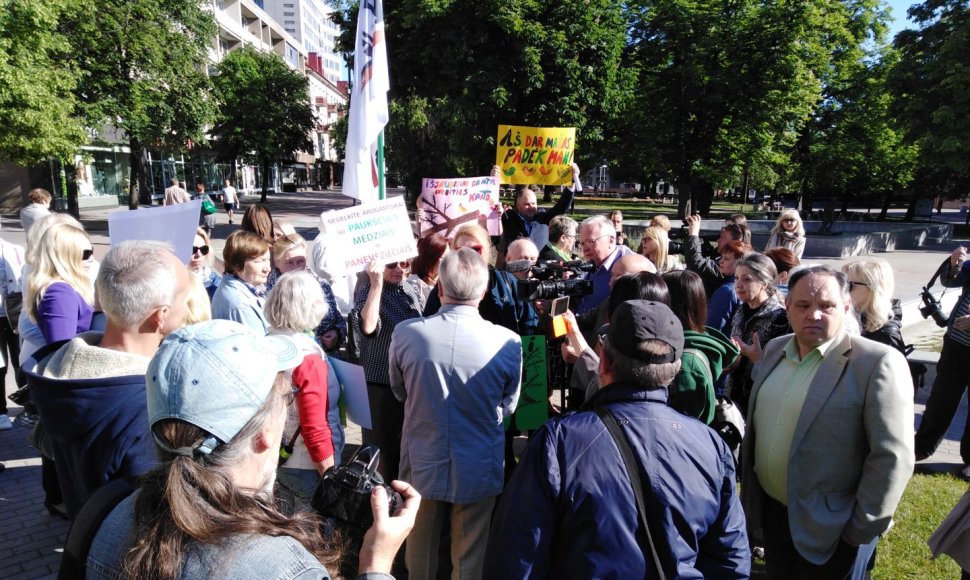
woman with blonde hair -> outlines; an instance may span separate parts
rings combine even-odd
[[[452,251],[467,247],[480,254],[488,265],[489,277],[487,290],[479,305],[479,312],[483,319],[511,330],[521,335],[530,335],[536,333],[539,323],[538,315],[531,303],[518,299],[517,290],[517,278],[512,274],[504,270],[499,270],[494,267],[495,256],[487,230],[476,224],[466,224],[457,230],[451,244]],[[436,285],[428,297],[424,311],[426,317],[437,313],[441,306]]]
[[[782,247],[791,250],[797,258],[801,259],[804,251],[806,241],[804,225],[797,210],[793,209],[787,209],[782,211],[775,226],[770,233],[768,243],[764,249],[767,250],[777,247]]]
[[[644,230],[640,245],[640,253],[652,261],[660,274],[670,270],[668,253],[669,241],[667,232],[661,226],[649,226]]]
[[[188,264],[188,268],[195,278],[199,280],[206,291],[207,295],[210,299],[218,287],[221,280],[221,275],[212,268],[212,254],[209,235],[201,226],[196,232],[193,243],[191,256]]]
[[[893,303],[894,283],[894,275],[890,264],[882,258],[869,257],[864,259],[844,264],[842,270],[849,278],[850,295],[859,323],[862,336],[895,348],[905,355],[905,346],[901,332],[901,310]]]
[[[93,259],[93,248],[89,237],[83,229],[69,224],[57,224],[50,227],[44,234],[38,246],[32,253],[31,270],[25,283],[25,300],[30,319],[40,328],[45,344],[71,339],[80,333],[90,329],[94,310],[94,288],[88,276],[86,263]]]
[[[292,491],[301,507],[308,507],[320,478],[327,469],[339,462],[344,440],[339,411],[340,384],[320,347],[311,337],[312,332],[326,316],[329,308],[317,279],[311,272],[300,270],[283,274],[268,294],[264,310],[265,316],[271,327],[270,334],[287,336],[297,345],[303,356],[303,362],[289,373],[296,398],[289,404],[282,442],[290,456],[280,466],[277,473],[280,483]]]

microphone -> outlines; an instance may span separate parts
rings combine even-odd
[[[534,266],[535,262],[529,259],[521,259],[508,262],[505,265],[505,270],[512,274],[528,271]]]

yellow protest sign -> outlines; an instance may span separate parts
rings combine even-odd
[[[575,141],[575,128],[541,128],[505,125],[499,125],[496,152],[496,164],[501,168],[500,177],[501,183],[510,184],[566,185],[572,184],[572,172],[570,165],[573,161]]]

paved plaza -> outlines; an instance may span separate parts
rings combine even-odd
[[[60,550],[68,530],[67,522],[48,515],[43,505],[39,455],[26,441],[28,430],[16,425],[12,430],[0,432],[0,460],[6,468],[0,475],[0,578],[12,580],[55,577],[60,561]],[[908,343],[920,335],[929,333],[934,327],[921,319],[915,312],[919,289],[955,246],[955,242],[919,251],[907,251],[879,254],[891,262],[896,273],[896,295],[904,302],[904,332]],[[317,233],[318,216],[322,211],[351,207],[352,200],[331,192],[301,192],[270,197],[268,205],[275,219],[290,221],[305,238],[312,239]],[[960,465],[959,438],[967,417],[967,403],[965,398],[944,443],[933,457],[920,464],[917,468],[939,471],[954,470]],[[91,235],[97,257],[102,257],[108,250],[107,222],[109,211],[126,211],[118,208],[113,210],[91,210],[82,212],[82,221]],[[237,225],[228,225],[225,213],[220,211],[212,245],[216,255],[220,255],[226,236],[238,226],[241,210],[237,215]],[[24,234],[17,218],[3,215],[0,237],[19,244],[24,244]],[[933,379],[929,375],[926,388],[917,394],[917,423]],[[347,432],[347,444],[360,444],[360,430],[351,424]],[[11,373],[7,374],[5,387],[8,394],[16,389]],[[810,262],[840,265],[845,259],[818,259]],[[21,410],[11,404],[9,413],[12,418]],[[259,199],[251,195],[243,200],[244,205]],[[950,215],[950,220],[962,222],[962,216]]]

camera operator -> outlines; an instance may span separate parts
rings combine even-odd
[[[706,292],[709,298],[717,288],[723,284],[725,277],[718,268],[718,259],[706,258],[703,253],[703,241],[700,235],[701,218],[699,214],[685,216],[684,222],[687,229],[687,237],[684,241],[683,252],[687,269],[700,275],[703,281]],[[717,243],[718,253],[728,242],[744,239],[744,230],[737,225],[732,224],[724,226],[721,230]]]
[[[940,280],[944,287],[962,287],[962,293],[947,322],[947,329],[932,391],[915,437],[916,460],[921,461],[934,453],[947,430],[970,380],[970,264],[967,260],[967,247],[960,246],[952,252],[949,260],[941,269]],[[964,465],[960,473],[961,478],[970,480],[970,422],[966,423],[961,439],[960,452]]]
[[[163,464],[144,477],[140,489],[117,505],[102,523],[88,553],[88,578],[202,578],[215,576],[236,579],[299,578],[330,578],[325,564],[335,570],[341,554],[321,533],[321,517],[309,512],[286,516],[275,507],[273,488],[291,383],[283,372],[298,365],[303,359],[294,343],[285,337],[257,335],[235,322],[215,320],[180,329],[165,339],[148,367],[146,386],[150,428]],[[393,517],[389,516],[387,492],[380,486],[370,497],[375,522],[365,535],[359,557],[360,578],[387,578],[395,554],[412,527],[421,498],[410,485],[396,480],[392,485],[406,501]]]

